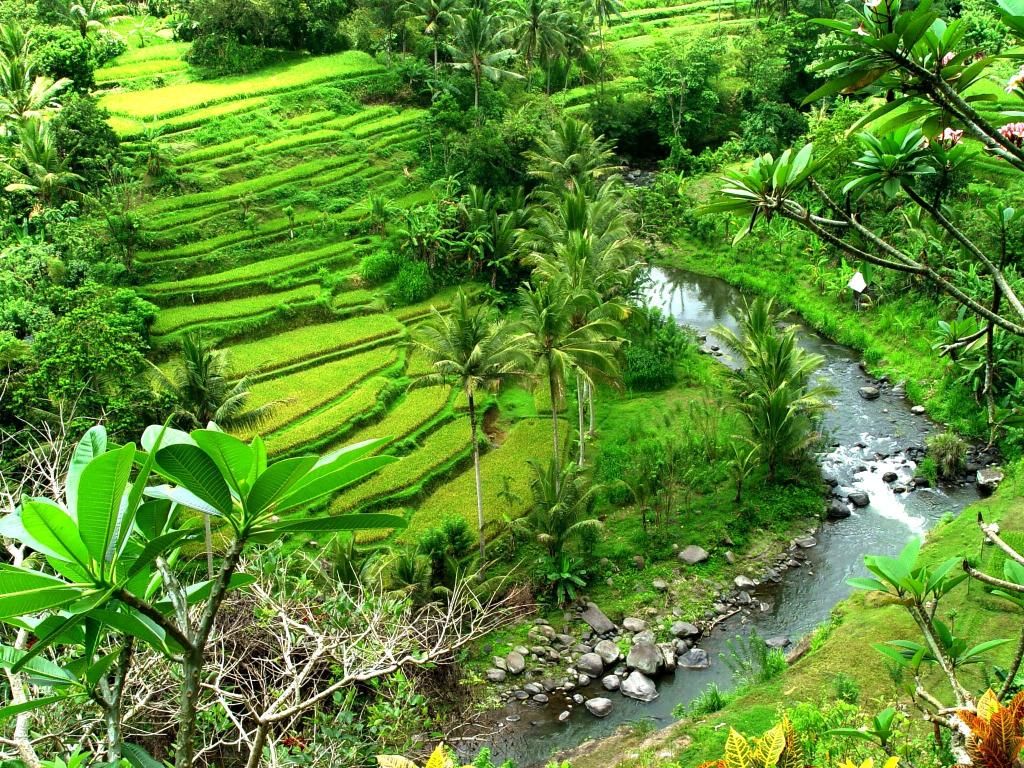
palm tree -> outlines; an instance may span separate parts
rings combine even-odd
[[[513,7],[512,24],[509,33],[519,53],[524,57],[525,68],[528,73],[536,56],[546,64],[551,56],[564,49],[565,43],[563,13],[551,0],[517,0]]]
[[[478,8],[471,8],[457,25],[453,42],[449,47],[453,60],[452,68],[470,72],[474,83],[474,107],[479,109],[479,95],[482,78],[486,77],[495,82],[505,78],[514,78],[523,79],[522,75],[505,68],[516,52],[504,45],[504,32],[498,23],[497,17],[486,13]]]
[[[407,13],[412,17],[420,21],[423,25],[423,33],[433,38],[433,54],[434,70],[439,67],[438,54],[441,36],[446,29],[455,22],[455,11],[458,6],[458,0],[409,0],[405,7]]]
[[[827,399],[835,391],[832,387],[814,380],[814,375],[824,362],[823,356],[807,352],[798,346],[795,327],[778,330],[785,313],[776,310],[773,299],[760,298],[745,306],[739,318],[739,334],[721,326],[714,332],[738,353],[744,366],[733,373],[734,383],[741,398],[741,410],[750,428],[753,441],[763,462],[767,466],[769,481],[774,481],[781,465],[804,454],[818,436],[812,420],[829,406]]]
[[[601,57],[601,68],[599,78],[603,89],[605,61],[605,39],[604,32],[609,20],[612,16],[620,16],[622,7],[619,0],[592,0],[592,11],[598,23],[598,30],[600,39]]]
[[[0,58],[11,60],[18,59],[27,60],[31,49],[31,39],[29,34],[19,25],[12,23],[0,25]]]
[[[54,205],[75,194],[82,177],[68,169],[68,158],[61,158],[49,123],[39,118],[29,118],[18,124],[14,158],[0,159],[0,166],[17,180],[6,185],[5,190],[9,192],[28,192],[36,197],[40,208]]]
[[[23,57],[8,58],[4,57],[0,59],[0,120],[17,121],[44,115],[48,110],[58,109],[61,105],[57,99],[60,92],[70,85],[72,81],[66,77],[55,81],[48,77],[35,75],[34,67]]]
[[[83,39],[88,36],[89,31],[104,28],[109,19],[115,12],[114,8],[101,0],[72,0],[69,4],[67,10],[67,17],[72,24],[77,27]]]
[[[460,388],[467,395],[474,463],[480,560],[482,565],[485,545],[483,505],[478,434],[477,391],[482,390],[495,390],[511,378],[525,375],[526,362],[521,351],[522,340],[486,305],[472,306],[461,289],[455,296],[449,314],[443,314],[434,307],[431,319],[424,323],[415,340],[416,348],[426,355],[432,371],[418,378],[419,385],[447,385]]]
[[[601,135],[595,136],[589,123],[564,116],[544,139],[538,139],[536,149],[525,153],[529,164],[530,175],[538,179],[548,192],[560,194],[563,190],[582,189],[591,194],[601,185],[615,179],[621,166],[617,165],[612,147]]]
[[[233,381],[226,352],[216,349],[198,334],[186,334],[182,340],[181,358],[170,375],[153,364],[152,373],[156,386],[172,396],[175,402],[174,420],[186,429],[203,428],[211,421],[225,428],[237,430],[252,430],[258,428],[282,403],[277,401],[251,408],[246,407],[250,396],[250,381],[247,376]]]
[[[546,464],[531,459],[530,464],[533,475],[530,486],[532,503],[524,524],[547,551],[553,561],[561,555],[567,543],[588,531],[599,531],[602,527],[601,522],[592,516],[594,503],[602,486],[591,484],[586,474],[573,462],[562,463],[558,457],[552,457]]]
[[[533,363],[535,374],[547,377],[551,402],[553,435],[553,456],[560,456],[558,413],[569,373],[578,373],[591,382],[596,375],[613,378],[617,371],[616,353],[621,341],[616,337],[617,326],[610,318],[591,315],[580,310],[593,300],[573,288],[563,279],[543,280],[539,285],[524,285],[518,291],[522,312],[521,322],[528,354]]]

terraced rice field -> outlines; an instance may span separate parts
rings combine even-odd
[[[692,0],[688,2],[648,7],[641,2],[635,2],[619,16],[610,19],[610,28],[606,34],[606,39],[614,52],[620,55],[626,55],[656,44],[687,36],[713,34],[736,35],[755,21],[747,15],[750,0]]]
[[[101,98],[129,150],[143,131],[160,142],[173,183],[161,185],[135,209],[144,232],[135,265],[144,282],[139,291],[162,309],[151,330],[157,363],[169,366],[184,334],[199,332],[227,351],[234,374],[251,378],[251,404],[276,406],[259,429],[275,456],[298,455],[372,437],[387,437],[381,449],[402,459],[330,503],[336,514],[393,506],[404,508],[418,533],[429,523],[418,521],[416,505],[427,500],[433,522],[449,514],[472,514],[476,506],[442,509],[441,498],[464,502],[467,473],[472,477],[470,431],[456,391],[411,386],[427,368],[421,356],[408,354],[411,334],[435,306],[443,311],[450,305],[452,288],[416,306],[390,307],[388,285],[370,288],[358,282],[358,260],[384,244],[360,223],[368,190],[388,195],[401,208],[429,200],[430,192],[416,175],[421,111],[382,105],[359,106],[340,92],[381,70],[371,58],[355,53],[301,59],[246,77],[188,83],[178,43],[131,50],[100,72],[102,83],[127,85],[135,90],[110,90]],[[485,453],[489,479],[501,465],[519,465],[529,456],[550,451],[543,418],[507,425],[508,440]],[[139,85],[166,77],[167,86],[146,88]]]

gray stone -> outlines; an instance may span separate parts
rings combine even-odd
[[[638,570],[643,570],[645,567],[645,558],[641,555],[635,555],[632,559],[634,567]]]
[[[662,579],[656,579],[652,581],[652,587],[655,591],[662,592],[666,592],[668,589],[668,585],[666,581]]]
[[[620,689],[623,695],[638,700],[646,702],[652,701],[659,696],[655,683],[649,678],[642,673],[634,670],[621,684]]]
[[[750,590],[755,588],[757,584],[754,580],[747,576],[743,575],[740,575],[734,578],[734,583],[737,588],[744,590]]]
[[[862,398],[866,400],[874,400],[880,398],[880,390],[874,386],[864,386],[859,389],[859,393]]]
[[[911,408],[911,412],[916,415],[921,415],[925,414],[926,410],[922,405],[916,405]]]
[[[750,605],[753,601],[753,600],[749,593],[745,591],[740,591],[736,597],[736,602],[738,605],[745,606]]]
[[[594,646],[594,651],[602,660],[607,665],[613,664],[621,658],[621,653],[617,644],[609,640],[602,640]]]
[[[535,626],[531,631],[531,633],[546,638],[549,642],[555,639],[557,635],[554,629],[549,625],[545,624]]]
[[[887,483],[895,482],[898,478],[898,474],[896,472],[888,471],[883,474],[882,477],[883,481]]]
[[[662,656],[663,668],[666,671],[674,671],[676,667],[676,655],[672,643],[659,643],[657,647]]]
[[[695,545],[689,545],[680,552],[678,556],[679,560],[689,565],[695,565],[706,561],[709,557],[709,553],[702,547]]]
[[[619,690],[621,682],[619,677],[613,674],[604,677],[601,682],[604,688],[609,691],[614,691]]]
[[[633,617],[628,617],[623,620],[622,625],[623,629],[629,632],[641,632],[647,629],[647,623],[641,619]]]
[[[815,547],[817,544],[817,539],[813,536],[807,535],[795,539],[794,542],[796,546],[802,549],[807,549]]]
[[[782,649],[789,645],[791,641],[787,636],[776,636],[775,637],[771,637],[765,640],[765,643],[768,648],[775,649]]]
[[[492,683],[500,683],[505,681],[506,677],[506,671],[496,668],[491,668],[487,670],[486,675],[487,680]]]
[[[655,640],[655,636],[652,630],[648,629],[638,633],[631,639],[633,644],[644,642],[652,644]]]
[[[1005,475],[1003,471],[996,467],[991,467],[978,470],[976,474],[976,484],[979,491],[985,494],[991,494],[1003,480]]]
[[[734,565],[736,561],[736,557],[733,552],[730,550],[725,552],[725,556],[726,562],[730,565]]]
[[[577,693],[572,696],[573,702],[578,705],[584,704],[586,698],[581,694]]]
[[[588,711],[594,716],[600,718],[606,717],[611,712],[613,704],[610,699],[603,697],[596,697],[586,701],[585,705]]]
[[[544,704],[548,703],[549,697],[543,693],[539,693],[532,696],[532,700],[540,704]]]
[[[848,494],[848,499],[855,507],[862,508],[867,506],[870,502],[870,497],[866,492],[860,491],[855,491]]]
[[[525,656],[529,655],[529,650],[524,646],[520,645],[514,647],[513,650],[514,653],[517,653],[525,657]]]
[[[707,652],[700,648],[691,648],[687,653],[677,658],[677,665],[682,668],[689,669],[703,669],[710,666],[710,661]]]
[[[522,671],[526,669],[526,660],[519,651],[515,650],[505,656],[505,669],[514,675],[521,675]]]
[[[527,691],[523,690],[515,690],[512,695],[515,699],[520,700],[524,700],[528,699],[530,695]]]
[[[642,642],[633,646],[630,650],[626,660],[627,667],[641,672],[647,675],[655,675],[665,663],[660,651],[654,644],[647,642]]]
[[[498,656],[494,656],[492,659],[493,666],[499,669],[504,671],[508,671],[506,661],[503,657]]]
[[[527,683],[523,688],[527,693],[531,695],[535,695],[541,693],[543,689],[541,685],[535,682]]]
[[[601,656],[596,653],[588,653],[583,655],[577,660],[576,665],[577,670],[582,673],[593,677],[597,677],[603,672],[605,663]]]
[[[558,719],[561,723],[567,720],[570,716],[570,712],[568,711],[564,711],[559,714]]]
[[[689,622],[681,621],[677,621],[672,624],[670,630],[673,636],[680,638],[689,638],[701,635],[700,629],[695,625]]]
[[[573,636],[566,634],[557,634],[555,640],[560,644],[565,647],[569,647],[575,644],[575,639]]]
[[[837,499],[832,499],[827,510],[827,518],[833,520],[844,519],[851,516],[851,509],[844,503]]]
[[[581,615],[581,619],[591,627],[596,634],[600,635],[615,631],[616,627],[598,606],[592,602],[587,604],[586,608]]]

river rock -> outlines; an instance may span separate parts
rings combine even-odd
[[[993,493],[998,486],[1004,480],[1004,472],[1000,469],[996,467],[991,467],[978,470],[975,477],[977,487],[980,492],[987,495]]]
[[[592,652],[582,655],[576,662],[576,667],[579,672],[592,677],[597,677],[603,672],[605,663],[600,655]]]
[[[794,540],[794,544],[799,548],[804,549],[814,548],[817,544],[817,539],[813,536],[808,535],[799,537]]]
[[[911,408],[911,412],[916,415],[921,415],[925,414],[926,410],[922,405],[916,405]]]
[[[641,619],[633,617],[628,617],[623,620],[622,625],[623,629],[629,632],[633,632],[635,633],[642,632],[647,629],[647,623]]]
[[[660,643],[656,646],[662,655],[663,669],[669,672],[674,671],[677,665],[674,647],[672,643]]]
[[[678,638],[689,638],[701,635],[701,633],[698,627],[691,623],[682,621],[676,621],[671,626],[671,630],[672,635]]]
[[[573,702],[577,705],[582,705],[585,701],[585,697],[581,694],[577,693],[572,696]]]
[[[600,640],[594,647],[594,651],[601,659],[605,665],[610,665],[618,661],[621,656],[620,650],[617,644],[609,640]]]
[[[677,665],[682,668],[689,669],[703,669],[710,666],[710,661],[707,652],[700,648],[691,648],[687,653],[677,658]]]
[[[498,656],[492,657],[492,662],[493,666],[499,669],[504,671],[508,671],[507,666],[506,659],[502,657]]]
[[[569,718],[571,713],[568,711],[564,711],[559,714],[558,719],[560,722],[564,722]]]
[[[602,686],[609,691],[618,691],[622,682],[618,676],[612,674],[602,678]]]
[[[589,625],[596,634],[601,635],[615,631],[616,627],[598,606],[590,601],[581,615],[582,620]]]
[[[634,670],[629,675],[621,684],[620,689],[623,695],[644,702],[651,702],[659,696],[655,683],[649,677],[638,671]]]
[[[543,693],[539,693],[532,696],[532,700],[540,704],[547,704],[549,700],[549,696]]]
[[[664,663],[661,653],[657,647],[651,643],[644,641],[633,646],[630,650],[626,660],[627,667],[641,672],[648,675],[655,675],[660,669]]]
[[[859,508],[865,507],[869,505],[870,501],[869,495],[865,492],[861,491],[855,491],[848,494],[848,499],[850,503]]]
[[[557,634],[555,639],[557,643],[567,648],[575,644],[575,639],[573,636],[566,634]]]
[[[835,520],[844,519],[851,516],[851,509],[844,503],[837,499],[833,499],[830,503],[827,510],[827,515],[828,519]]]
[[[704,548],[696,545],[689,545],[682,550],[678,555],[678,559],[682,562],[688,565],[695,565],[707,561],[710,555]]]
[[[606,717],[611,712],[613,704],[610,699],[603,697],[596,697],[588,700],[584,703],[587,709],[593,716],[600,718]]]
[[[541,685],[535,682],[531,682],[523,686],[523,690],[529,694],[534,695],[542,693],[543,689]]]
[[[745,606],[752,604],[753,600],[748,591],[740,591],[736,596],[736,602],[738,605]]]
[[[882,478],[884,482],[889,483],[895,482],[898,478],[898,473],[891,471],[883,473]]]
[[[776,636],[766,639],[765,642],[766,646],[773,649],[782,649],[789,645],[791,641],[787,636]]]
[[[496,668],[491,668],[486,671],[486,677],[489,682],[494,683],[501,683],[505,681],[506,677],[506,671]]]
[[[726,562],[730,565],[734,565],[736,561],[736,556],[731,550],[727,550],[724,555]]]
[[[550,625],[544,624],[542,625],[538,625],[531,629],[530,633],[537,637],[543,637],[549,642],[553,641],[557,636],[555,630]]]
[[[880,398],[880,390],[874,386],[863,386],[858,391],[861,397],[866,400],[874,400]]]
[[[743,590],[753,590],[758,584],[752,579],[745,575],[740,575],[734,578],[734,583],[737,588]]]
[[[652,581],[652,587],[655,591],[660,592],[666,592],[668,589],[668,585],[666,581],[662,579],[656,579]]]

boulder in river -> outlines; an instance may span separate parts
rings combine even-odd
[[[671,631],[672,635],[678,638],[689,638],[701,635],[701,633],[698,627],[691,623],[682,621],[676,621],[671,626]]]
[[[505,681],[506,677],[506,671],[496,668],[487,669],[486,676],[487,680],[492,683],[501,683]]]
[[[610,699],[603,697],[596,697],[588,700],[584,703],[587,709],[593,716],[600,718],[606,717],[611,712],[613,704]]]
[[[870,497],[866,492],[860,491],[852,491],[847,497],[850,503],[859,508],[868,506],[870,502]]]
[[[594,647],[594,651],[606,665],[614,664],[621,656],[621,652],[617,644],[610,640],[600,640]]]
[[[837,499],[833,499],[830,503],[827,510],[827,518],[833,520],[844,519],[851,516],[851,509],[844,503]]]
[[[996,467],[983,468],[976,472],[976,484],[979,492],[987,495],[992,493],[1004,479],[1004,474],[1002,470]]]
[[[740,575],[734,578],[734,585],[739,589],[748,590],[754,589],[757,585],[756,581],[745,575]]]
[[[654,675],[663,667],[664,661],[660,650],[650,642],[641,642],[633,646],[630,650],[626,660],[627,667],[641,672],[647,675]]]
[[[609,691],[618,691],[622,682],[618,676],[612,674],[602,678],[602,686]]]
[[[696,545],[689,545],[679,553],[678,558],[680,561],[688,565],[694,565],[707,561],[710,555],[704,548]]]
[[[926,409],[920,405],[916,405],[911,408],[911,412],[916,415],[925,415]]]
[[[789,638],[785,636],[774,636],[776,637],[771,637],[765,640],[765,643],[768,648],[775,649],[782,649],[788,646],[791,642]]]
[[[586,608],[581,615],[582,620],[588,624],[596,634],[601,635],[615,631],[616,627],[611,621],[597,605],[591,602],[587,604]]]
[[[880,390],[874,386],[864,386],[858,390],[861,397],[866,400],[874,400],[880,398]]]
[[[682,668],[689,669],[703,669],[710,666],[710,661],[707,652],[700,648],[692,648],[677,659],[677,665]]]
[[[596,677],[602,674],[605,663],[602,657],[597,653],[592,652],[584,654],[577,660],[575,665],[578,671],[591,677]]]
[[[816,537],[809,535],[799,537],[794,540],[794,544],[801,549],[807,549],[815,547],[817,543]]]
[[[638,671],[634,670],[621,684],[620,689],[623,695],[640,701],[649,702],[655,700],[659,695],[655,684],[649,677]]]

